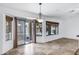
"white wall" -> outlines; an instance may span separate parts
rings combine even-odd
[[[33,18],[37,17],[37,14],[32,14],[34,13],[27,12],[20,10],[8,8],[1,6],[0,7],[0,13],[2,13],[7,14],[19,17],[25,17],[25,18],[29,17],[33,17]]]
[[[3,22],[3,34],[2,45],[3,43],[2,48],[2,54],[13,48],[13,34],[14,32],[13,31],[14,27],[13,29],[14,25],[13,26],[14,19],[12,22],[12,29],[13,27],[12,32],[12,39],[7,41],[6,40],[6,28],[5,24],[6,24],[5,18],[6,14],[3,14],[3,20],[2,18]],[[13,17],[10,15],[9,15],[9,16]]]
[[[2,54],[13,48],[13,39],[8,41],[6,41],[6,37],[5,33],[6,33],[5,20],[5,15],[14,16],[27,18],[25,17],[31,17],[29,16],[34,17],[36,17],[36,15],[32,13],[25,12],[21,11],[8,8],[2,7],[0,7],[0,14],[1,12],[0,19],[0,34],[1,32],[0,37],[0,54]]]
[[[3,16],[0,12],[0,54],[2,54],[2,47],[3,43],[2,45],[3,35],[3,22],[2,18],[3,20],[2,16]]]
[[[79,21],[79,17],[75,17],[71,18],[73,17],[68,17],[67,19],[63,18],[64,19],[60,18],[55,18],[43,17],[44,21],[42,24],[43,24],[42,29],[43,33],[42,34],[42,38],[41,36],[36,38],[38,39],[36,41],[40,43],[46,42],[60,38],[64,37],[75,38],[79,39],[79,38],[75,36],[79,34],[79,27],[78,29]],[[36,18],[37,16],[37,14],[35,14],[31,13],[18,10],[8,8],[2,7],[0,7],[0,14],[1,12],[0,19],[0,26],[3,26],[1,27],[0,28],[0,33],[3,33],[1,34],[0,35],[0,53],[4,53],[13,48],[13,44],[11,43],[13,43],[13,39],[9,41],[6,42],[5,39],[6,39],[5,34],[5,28],[6,30],[5,25],[5,15],[15,16],[20,17],[24,17],[24,18],[28,17],[32,17]],[[58,35],[54,35],[46,36],[46,21],[60,22],[59,23],[59,34]]]
[[[79,37],[75,37],[78,35],[79,35],[79,15],[78,14],[74,14],[74,15],[67,16],[62,18],[57,19],[55,18],[49,18],[45,19],[46,22],[46,20],[50,21],[59,22],[59,35],[53,35],[47,36],[43,35],[46,37],[42,38],[42,40],[40,41],[40,38],[38,41],[40,42],[46,42],[60,38],[65,37],[65,38],[78,39],[79,41]],[[45,25],[42,27],[47,27]],[[43,33],[46,34],[46,32]],[[44,30],[45,30],[45,29],[44,28]]]
[[[63,23],[65,24],[63,24],[64,26],[64,33],[65,35],[63,36],[69,38],[74,39],[79,39],[79,37],[76,37],[76,35],[79,35],[79,16],[78,15],[74,15],[74,16],[69,17],[65,19]]]
[[[0,18],[3,18],[1,19],[0,20],[1,24],[2,22],[1,26],[3,27],[0,27],[1,31],[0,29],[0,33],[3,33],[1,34],[0,35],[0,40],[1,38],[0,42],[3,42],[1,43],[0,44],[0,48],[1,50],[0,51],[2,54],[13,48],[13,39],[8,41],[4,41],[6,40],[5,31],[6,27],[5,26],[5,15],[15,16],[20,17],[25,17],[23,18],[30,17],[35,17],[33,18],[37,17],[37,14],[29,13],[30,12],[25,12],[13,9],[7,8],[1,6],[0,8],[0,12],[2,16]],[[45,34],[46,26],[44,21],[43,24],[43,28],[42,26],[43,30],[42,28],[43,32],[43,35],[40,39],[40,36],[38,40],[37,38],[37,42],[45,42],[56,39],[61,37],[59,33],[59,35],[51,36],[53,35],[49,36],[45,36],[46,32]],[[62,22],[60,21],[55,19],[49,18],[47,17],[48,18],[44,17],[46,18],[42,18],[46,21],[47,18],[47,20],[52,19],[50,20],[55,21]],[[60,31],[61,33],[61,28]],[[2,38],[1,36],[2,34]]]
[[[42,25],[42,32],[43,30],[42,36],[38,36],[37,38],[37,42],[41,43],[46,42],[60,38],[62,38],[64,36],[63,33],[63,21],[61,19],[51,18],[44,18],[44,22],[42,23],[43,27]],[[46,36],[46,21],[58,22],[59,24],[59,34],[58,35],[54,35]]]

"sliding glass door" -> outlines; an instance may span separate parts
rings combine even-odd
[[[21,18],[17,18],[17,44],[19,45],[26,44],[31,42],[30,35],[30,27],[29,24],[30,26],[30,21],[26,19]]]
[[[25,31],[24,33],[25,35],[25,44],[30,43],[31,42],[30,33],[30,25],[29,21],[26,21],[25,24],[25,29],[24,27]]]
[[[18,45],[24,44],[25,42],[24,43],[25,37],[25,21],[18,19],[17,22],[17,41]]]

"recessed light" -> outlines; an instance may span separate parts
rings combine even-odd
[[[72,13],[76,11],[74,10],[70,10],[71,11],[68,11]]]

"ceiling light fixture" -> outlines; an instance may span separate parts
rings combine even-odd
[[[40,6],[39,10],[40,10],[39,14],[39,18],[36,20],[39,22],[43,22],[41,10],[41,7],[42,3],[39,3],[39,8]]]
[[[75,12],[75,10],[70,10],[71,13]]]

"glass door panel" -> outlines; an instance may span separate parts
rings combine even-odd
[[[24,44],[24,38],[25,40],[24,34],[25,36],[24,31],[24,25],[25,27],[24,22],[23,20],[17,20],[17,36],[18,42],[17,40],[18,45]]]
[[[26,21],[25,24],[25,42],[26,44],[31,42],[30,37],[30,31],[29,22]]]

